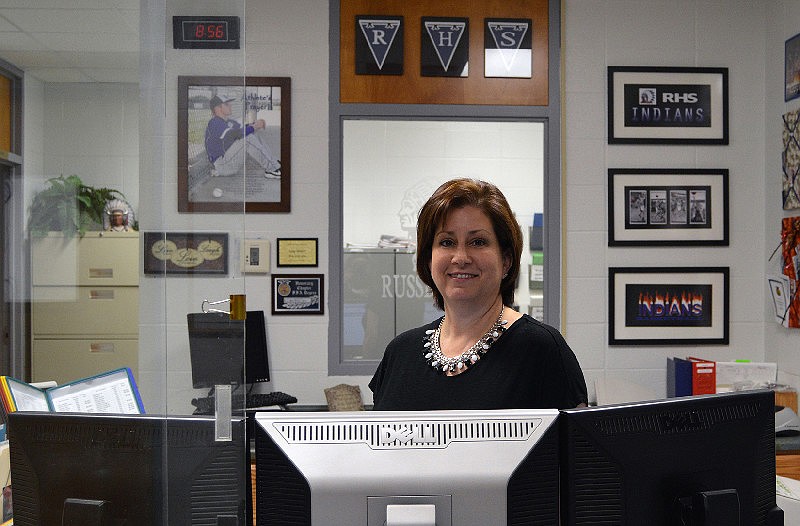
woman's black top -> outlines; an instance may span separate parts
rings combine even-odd
[[[424,358],[423,349],[425,330],[437,328],[439,320],[425,326],[404,332],[390,342],[369,386],[372,391],[375,410],[435,410],[458,409],[572,408],[588,401],[585,380],[576,356],[556,329],[540,322],[526,314],[505,331],[478,362],[463,373],[453,376],[447,376],[431,367]]]

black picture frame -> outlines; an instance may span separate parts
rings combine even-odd
[[[324,274],[272,274],[271,279],[271,314],[276,315],[324,315]]]
[[[178,162],[178,212],[290,212],[291,196],[291,79],[287,77],[266,77],[178,76],[178,118],[177,122]],[[245,135],[259,139],[259,144],[253,146],[249,143],[241,150],[249,152],[254,147],[271,160],[267,163],[248,153],[240,162],[228,164],[243,167],[230,174],[223,173],[216,162],[212,163],[207,152],[205,140],[207,126],[212,116],[210,104],[214,97],[230,99],[230,118],[246,128],[249,123],[263,122],[264,126]],[[228,153],[233,148],[226,143]],[[275,170],[279,163],[280,175]]]
[[[616,66],[609,66],[608,71],[608,144],[690,144],[729,145],[728,104],[728,68],[700,67]]]
[[[608,174],[608,246],[729,246],[729,193],[728,189],[729,173],[728,169],[681,169],[659,168],[654,169],[610,168]]]
[[[800,32],[785,41],[785,64],[784,69],[785,73],[784,90],[784,100],[787,102],[800,97]]]
[[[143,259],[143,270],[145,275],[185,274],[209,274],[228,275],[228,233],[176,232],[144,232]]]
[[[682,345],[729,345],[729,267],[610,267],[609,275],[609,345],[638,345],[659,346]]]

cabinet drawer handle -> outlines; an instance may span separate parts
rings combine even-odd
[[[114,290],[89,290],[89,296],[90,300],[114,300]]]
[[[95,353],[114,353],[115,349],[114,343],[110,342],[101,342],[97,343],[90,343],[90,352]]]
[[[113,278],[113,268],[91,268],[88,270],[90,278]]]

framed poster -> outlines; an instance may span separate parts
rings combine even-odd
[[[271,314],[278,315],[324,314],[324,274],[295,275],[281,274],[272,274],[272,303]]]
[[[609,246],[729,246],[728,183],[728,169],[608,169],[609,191]]]
[[[645,67],[623,66],[608,67],[608,144],[711,144],[724,145],[729,143],[728,110],[728,68]]]
[[[729,267],[669,267],[629,268],[611,267],[609,271],[609,345],[647,345],[651,346],[672,345],[721,344],[726,346],[729,342]]]
[[[277,267],[318,267],[318,238],[277,238]]]
[[[290,79],[283,77],[200,77],[178,76],[178,212],[290,212],[290,127],[291,105]]]
[[[784,97],[786,102],[794,99],[800,97],[800,33],[785,41],[785,78]]]
[[[783,121],[782,140],[783,144],[782,159],[782,201],[784,210],[791,210],[800,208],[800,131],[797,127],[800,123],[800,109],[783,114]]]
[[[145,274],[161,275],[166,274],[213,274],[228,275],[228,233],[204,233],[144,232],[144,262],[143,269]]]

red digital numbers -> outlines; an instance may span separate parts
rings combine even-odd
[[[225,24],[198,24],[195,26],[194,37],[199,40],[222,40],[226,38],[225,29]]]

